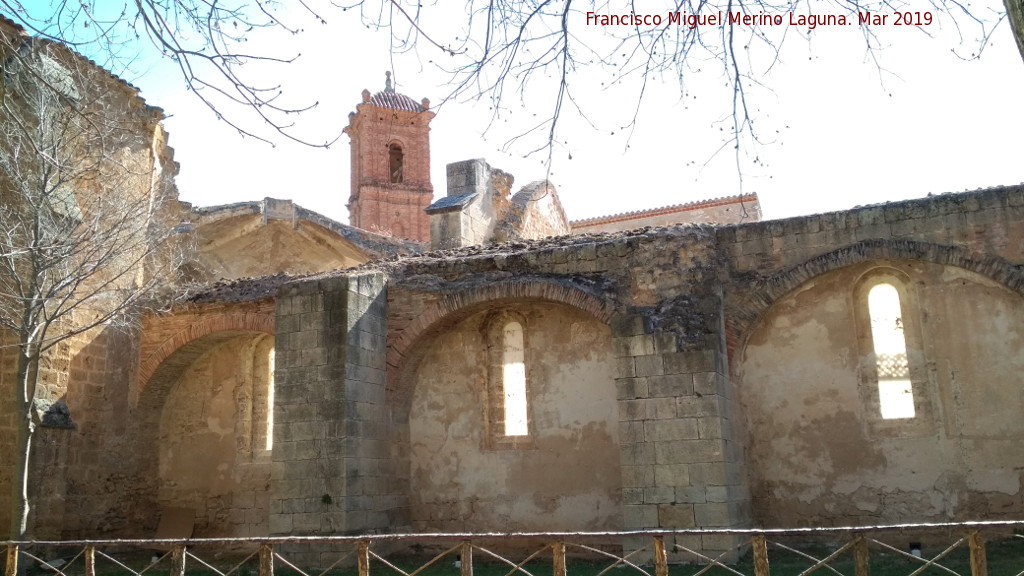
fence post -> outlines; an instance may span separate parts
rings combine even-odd
[[[357,548],[358,566],[358,572],[359,576],[369,576],[369,541],[360,541]]]
[[[259,576],[273,576],[274,572],[273,561],[273,546],[269,543],[264,543],[260,545],[259,552]]]
[[[7,548],[6,561],[5,576],[16,576],[17,572],[17,559],[19,551],[17,544],[9,544]]]
[[[462,543],[460,551],[460,576],[473,576],[472,543],[467,540]]]
[[[770,570],[767,546],[767,541],[765,536],[761,534],[752,537],[752,547],[754,563],[755,576],[769,576]]]
[[[95,576],[95,548],[92,546],[87,546],[84,551],[85,576]]]
[[[980,531],[974,530],[969,533],[970,559],[972,574],[974,576],[987,576],[987,562],[984,539]]]
[[[668,576],[667,552],[665,546],[663,535],[653,536],[654,557],[655,567],[656,571],[654,576]]]
[[[859,535],[854,547],[855,576],[870,576],[870,564],[868,542],[864,535]]]
[[[567,576],[567,573],[565,557],[565,544],[560,541],[552,544],[553,556],[553,576]]]
[[[172,548],[170,576],[185,576],[186,554],[186,549],[184,545],[179,545]]]

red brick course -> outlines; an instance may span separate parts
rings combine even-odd
[[[275,321],[273,299],[252,303],[193,305],[180,309],[169,315],[149,316],[143,319],[139,377],[139,392],[143,389],[162,362],[183,346],[200,338],[217,332],[242,330],[273,334]]]

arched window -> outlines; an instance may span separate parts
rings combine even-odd
[[[501,310],[490,315],[482,327],[487,349],[488,363],[486,393],[485,426],[486,430],[485,441],[487,447],[494,449],[530,447],[531,443],[531,415],[529,373],[529,344],[528,322],[524,316],[512,310]]]
[[[913,266],[900,263],[893,266],[875,266],[866,271],[853,286],[854,313],[860,358],[859,367],[860,395],[864,405],[864,416],[871,434],[880,437],[901,437],[933,434],[935,424],[932,414],[927,360],[925,356],[924,338],[915,284],[910,275],[915,273]]]
[[[389,171],[391,183],[402,183],[404,180],[404,154],[400,145],[396,143],[392,143],[389,147]]]
[[[881,416],[885,419],[900,418],[911,418],[915,416],[913,389],[910,377],[902,310],[898,291],[892,284],[880,283],[871,288],[868,294],[868,305],[874,354],[877,374]]]
[[[504,432],[505,436],[524,436],[528,434],[527,415],[526,380],[523,329],[520,323],[513,321],[506,324],[503,331],[503,372]]]

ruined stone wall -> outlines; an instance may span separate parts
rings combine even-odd
[[[979,274],[937,264],[900,260],[880,260],[847,267],[812,279],[775,303],[749,341],[739,362],[743,388],[743,409],[750,426],[749,454],[756,516],[765,526],[862,525],[885,523],[1015,518],[1022,512],[1020,463],[1024,462],[1024,427],[1014,407],[1021,402],[1018,375],[1024,367],[1024,310],[1020,296]],[[902,306],[912,373],[914,417],[882,419],[872,356],[859,349],[858,340],[871,335],[853,288],[872,272],[899,270],[907,280]]]
[[[1012,517],[1021,507],[1019,467],[1023,456],[1016,448],[1022,437],[1009,407],[1019,401],[1016,380],[1023,280],[1016,265],[1022,261],[1024,189],[1006,187],[718,230],[718,239],[732,266],[732,280],[726,288],[726,330],[751,442],[745,458],[751,463],[755,510],[761,522],[807,524]],[[857,288],[880,273],[899,286],[916,414],[911,418],[883,419],[866,306]]]
[[[69,385],[65,396],[74,428],[70,431],[67,469],[66,492],[62,494],[63,516],[57,524],[62,537],[81,537],[97,534],[122,534],[130,530],[141,529],[150,521],[155,528],[155,520],[145,519],[145,510],[133,510],[136,501],[145,500],[138,460],[125,454],[137,455],[133,430],[133,410],[131,390],[138,375],[138,339],[136,333],[110,328],[104,328],[88,332],[73,339]],[[49,466],[41,465],[38,469],[41,474],[49,474]]]
[[[342,533],[378,530],[396,525],[389,514],[396,506],[390,496],[393,479],[386,472],[387,447],[384,442],[385,332],[386,302],[383,277],[374,273],[359,276],[321,279],[284,288],[278,296],[276,313],[275,426],[272,451],[270,529],[272,535]],[[319,551],[295,551],[295,557],[314,565],[320,562]]]
[[[554,186],[546,181],[538,181],[525,186],[511,198],[510,206],[495,230],[494,240],[499,242],[526,239],[538,239],[570,233],[570,226]]]
[[[267,445],[269,417],[272,412],[266,409],[272,383],[273,339],[270,335],[237,337],[213,348],[187,368],[169,392],[161,414],[158,444],[160,489],[158,501],[161,510],[180,508],[193,510],[195,519],[194,537],[250,536],[266,535],[269,506],[270,452]]]
[[[479,312],[558,302],[595,317],[609,329],[616,395],[622,500],[622,526],[628,529],[743,525],[749,520],[748,494],[728,411],[732,391],[725,360],[725,342],[721,328],[722,299],[715,270],[718,263],[709,229],[691,227],[594,238],[574,238],[470,248],[462,252],[420,257],[389,265],[388,401],[394,461],[412,460],[414,467],[407,492],[413,500],[411,518],[418,509],[452,523],[474,510],[468,501],[416,504],[416,481],[426,481],[433,499],[453,488],[443,480],[461,475],[452,458],[427,459],[414,453],[421,434],[403,431],[404,422],[416,423],[415,399],[440,394],[441,384],[457,386],[455,363],[460,362],[462,343],[474,349],[466,319]],[[462,434],[472,434],[468,418],[470,397],[465,394],[448,402],[459,407],[450,421],[446,410],[436,415]],[[709,551],[724,551],[734,545],[729,537],[696,536],[679,542]],[[489,455],[476,449],[463,456],[486,462],[488,458],[530,461],[529,448],[519,448],[520,453]],[[583,474],[598,474],[606,462],[591,461]],[[599,442],[600,434],[583,433],[581,442]],[[549,489],[536,477],[535,493],[545,495]],[[588,408],[583,421],[602,417]],[[435,401],[431,414],[444,404]]]
[[[435,339],[417,371],[409,417],[411,526],[415,531],[529,531],[622,528],[621,475],[619,467],[618,416],[609,326],[586,314],[563,305],[516,303],[473,314]],[[528,389],[529,435],[506,438],[500,417],[503,408],[500,376],[489,372],[489,355],[500,342],[493,334],[511,319],[521,323],[525,340],[526,385]]]

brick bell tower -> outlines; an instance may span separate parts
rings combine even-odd
[[[351,140],[351,191],[348,205],[351,226],[420,242],[430,242],[430,222],[425,210],[432,202],[433,192],[430,176],[429,124],[434,115],[429,109],[429,101],[425,98],[419,103],[393,89],[390,72],[386,72],[386,89],[373,95],[367,90],[362,91],[362,102],[349,117],[350,124],[345,129]]]

